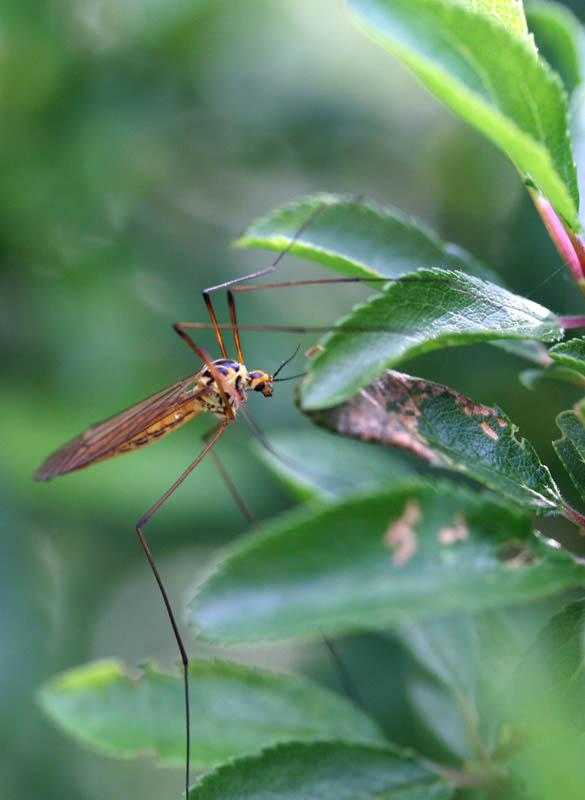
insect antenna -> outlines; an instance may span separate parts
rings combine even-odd
[[[308,374],[306,372],[302,373],[301,373],[290,376],[288,376],[281,378],[273,378],[273,382],[281,382],[293,380],[305,377]]]
[[[300,343],[296,348],[292,355],[283,361],[278,368],[273,374],[273,380],[276,378],[283,368],[291,362],[295,358],[298,353],[300,348]],[[287,380],[287,378],[284,379],[281,378],[280,380]]]

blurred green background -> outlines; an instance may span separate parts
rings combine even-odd
[[[583,312],[583,304],[563,269],[541,285],[561,265],[512,168],[494,148],[440,107],[403,69],[354,30],[337,0],[212,2],[80,0],[22,3],[10,0],[3,4],[0,39],[3,178],[0,183],[2,403],[0,580],[1,632],[0,796],[4,798],[175,797],[180,791],[180,772],[159,770],[148,760],[121,764],[84,752],[45,721],[33,701],[36,687],[55,672],[99,657],[117,656],[134,665],[153,658],[167,667],[177,662],[174,642],[133,525],[197,453],[210,420],[198,419],[154,447],[42,485],[31,481],[35,468],[52,451],[92,423],[197,370],[198,364],[170,327],[175,320],[206,320],[200,289],[270,264],[272,255],[230,250],[230,243],[253,218],[282,203],[317,190],[362,194],[411,213],[501,271],[510,286],[558,311]],[[211,464],[203,464],[145,530],[176,605],[181,608],[197,575],[217,547],[247,528]],[[552,466],[567,492],[549,444],[557,434],[553,415],[578,399],[575,390],[550,383],[533,396],[517,382],[518,361],[486,346],[448,351],[416,363],[410,371],[451,384],[482,402],[500,404]],[[309,292],[298,289],[244,296],[239,305],[242,322],[328,324],[365,293],[342,287]],[[219,450],[238,487],[260,520],[292,503],[256,457],[252,438],[241,420],[226,433]],[[271,401],[251,397],[250,411],[266,433],[308,425],[293,406],[293,385],[284,383]],[[271,370],[297,346],[298,336],[247,334],[243,341],[249,367]],[[319,275],[317,268],[289,258],[278,268],[281,280]],[[294,669],[304,657],[301,651],[282,649],[277,662]],[[200,339],[214,353],[213,338]]]

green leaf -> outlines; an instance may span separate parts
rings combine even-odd
[[[344,435],[379,442],[404,449],[436,466],[462,473],[477,480],[506,497],[535,510],[564,512],[564,503],[547,467],[542,464],[530,443],[516,437],[517,428],[498,408],[483,405],[442,385],[389,370],[345,403],[308,413],[315,423]]]
[[[578,386],[582,388],[585,386],[585,378],[577,371],[554,364],[544,369],[531,369],[522,371],[519,375],[520,381],[524,387],[530,390],[535,390],[543,380],[553,380]]]
[[[450,796],[450,787],[443,778],[428,765],[410,754],[391,748],[378,748],[335,742],[298,743],[292,742],[265,751],[258,756],[240,759],[209,774],[190,793],[191,800],[267,800],[273,798],[280,800],[374,800],[393,797],[397,800],[441,800]]]
[[[558,72],[563,79],[569,95],[583,81],[583,57],[585,53],[584,49],[583,32],[578,19],[566,6],[553,2],[531,2],[527,10],[527,15],[530,28],[534,35],[540,52]]]
[[[565,737],[554,742],[548,742],[544,745],[531,748],[512,759],[506,766],[511,791],[507,796],[521,800],[582,800],[585,781],[585,769],[583,755],[585,751],[585,735]]]
[[[227,662],[198,660],[190,664],[191,734],[191,762],[194,767],[207,768],[232,757],[259,750],[266,746],[291,739],[342,738],[349,741],[384,742],[385,738],[373,720],[346,700],[306,680]],[[130,758],[145,754],[154,754],[163,765],[182,765],[185,759],[184,690],[182,678],[157,671],[149,666],[138,679],[131,678],[124,666],[117,661],[102,661],[66,672],[50,680],[40,692],[40,702],[51,718],[71,735],[104,754],[120,758]]]
[[[585,500],[585,429],[581,417],[573,411],[564,411],[559,414],[556,419],[557,424],[563,434],[562,438],[552,442],[558,456],[583,500]]]
[[[483,13],[474,13],[473,8],[444,0],[350,0],[352,15],[361,28],[413,71],[426,87],[449,107],[498,145],[528,179],[536,185],[573,229],[578,230],[578,195],[575,170],[567,127],[568,115],[567,101],[560,79],[537,54],[529,41]]]
[[[484,265],[458,246],[441,241],[437,235],[394,209],[384,207],[372,201],[331,194],[316,194],[279,208],[251,224],[235,244],[242,247],[259,247],[281,252],[295,241],[288,253],[296,256],[306,258],[350,277],[396,277],[419,268],[422,264],[439,265],[469,273],[498,282],[497,276]]]
[[[506,720],[516,739],[534,744],[585,732],[585,654],[584,650],[585,600],[579,600],[569,605],[551,619],[527,650],[518,664],[505,696],[507,716]]]
[[[415,475],[417,470],[405,459],[381,447],[364,448],[360,443],[314,428],[308,431],[280,431],[270,435],[270,444],[275,453],[270,452],[264,447],[257,446],[256,452],[300,499],[328,498],[360,489],[368,489]]]
[[[552,379],[577,385],[581,387],[585,387],[585,338],[575,338],[554,346],[548,351],[543,369],[527,370],[520,375],[521,382],[529,389],[534,389],[542,379]]]
[[[523,8],[522,2],[517,0],[459,0],[460,4],[467,8],[471,12],[490,16],[491,20],[496,20],[512,32],[525,38],[530,39]]]
[[[224,560],[190,604],[189,620],[208,640],[237,641],[348,632],[391,624],[410,618],[530,600],[583,582],[582,570],[566,553],[549,548],[533,537],[529,514],[486,497],[446,483],[409,482],[378,493],[358,495],[335,504],[316,502],[251,533],[227,549]]]
[[[585,339],[581,338],[574,338],[569,341],[558,344],[550,348],[549,355],[554,361],[563,366],[579,372],[583,376],[585,376]]]
[[[303,410],[323,408],[342,402],[368,383],[384,369],[407,359],[442,347],[469,344],[481,341],[516,338],[555,341],[562,336],[562,327],[554,315],[543,307],[495,285],[461,273],[435,269],[422,269],[389,284],[382,294],[359,306],[334,329],[322,342],[324,349],[311,359],[307,378],[300,385],[300,403]]]
[[[502,690],[509,682],[510,676],[531,637],[530,631],[532,619],[540,619],[544,611],[533,604],[527,608],[501,608],[470,614],[463,612],[455,616],[406,623],[398,626],[396,633],[415,662],[407,667],[407,690],[410,703],[424,726],[442,747],[448,747],[459,759],[480,761],[498,745],[502,718],[506,711],[501,699]]]

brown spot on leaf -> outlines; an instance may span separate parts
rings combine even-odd
[[[309,358],[313,357],[316,353],[324,351],[325,348],[321,344],[317,344],[307,349],[304,353],[305,357]]]
[[[393,552],[392,559],[392,563],[396,566],[403,566],[410,560],[416,551],[418,546],[416,533],[414,527],[422,518],[420,506],[417,500],[411,499],[407,501],[403,514],[400,518],[390,523],[384,534],[383,540],[385,545],[391,548]]]
[[[465,470],[465,460],[451,454],[449,447],[444,447],[441,439],[442,431],[437,429],[432,404],[434,400],[444,398],[444,409],[449,410],[449,403],[481,427],[477,433],[498,442],[500,428],[505,428],[508,424],[497,409],[479,403],[445,386],[391,370],[387,370],[348,400],[336,406],[308,412],[314,422],[343,435],[356,437],[366,441],[376,441],[408,451],[432,464],[452,468],[454,463],[459,470]]]
[[[493,408],[483,404],[474,401],[462,394],[449,390],[457,404],[466,415],[470,416],[497,417],[497,411]]]
[[[469,536],[469,531],[464,516],[460,513],[456,513],[454,516],[454,524],[451,526],[445,526],[438,531],[437,538],[441,544],[450,546],[454,544],[458,541],[463,541],[467,540]]]
[[[494,441],[498,441],[499,437],[498,433],[491,428],[489,422],[483,421],[480,426],[484,433],[490,438]]]

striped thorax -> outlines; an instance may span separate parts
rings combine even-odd
[[[219,359],[212,362],[213,366],[221,379],[223,389],[227,397],[231,411],[236,412],[239,406],[246,401],[248,390],[260,391],[266,397],[272,396],[273,392],[272,382],[273,376],[261,370],[248,371],[244,365],[237,361],[229,359]],[[219,388],[207,365],[198,373],[196,381],[196,389],[198,396],[198,401],[205,410],[211,412],[214,416],[223,419],[229,416]]]

